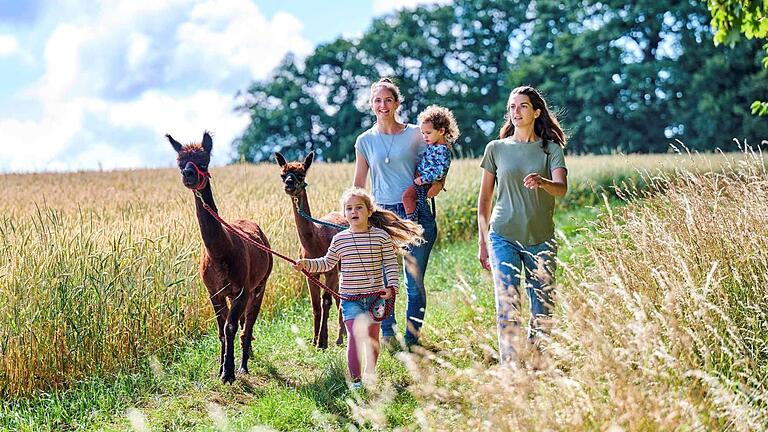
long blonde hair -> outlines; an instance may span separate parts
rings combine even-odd
[[[356,187],[351,187],[342,194],[340,201],[343,214],[347,202],[350,198],[355,197],[360,198],[366,206],[372,213],[368,220],[370,225],[382,229],[388,233],[399,252],[403,252],[406,247],[410,245],[416,246],[424,243],[423,232],[423,228],[417,223],[403,219],[393,212],[383,209],[377,207],[374,199],[368,191],[362,188]]]

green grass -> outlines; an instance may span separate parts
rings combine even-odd
[[[311,338],[311,316],[307,299],[303,298],[290,307],[275,313],[273,318],[257,320],[249,376],[238,378],[234,385],[223,385],[216,376],[219,344],[213,328],[201,339],[182,343],[163,365],[156,360],[147,361],[137,373],[112,375],[108,378],[82,381],[65,391],[36,394],[28,398],[2,402],[0,410],[0,429],[27,431],[94,430],[131,430],[133,425],[146,425],[149,430],[248,430],[257,425],[267,425],[278,430],[344,429],[351,424],[364,429],[376,426],[360,419],[355,410],[377,406],[386,418],[380,419],[389,428],[412,425],[417,419],[415,414],[418,404],[406,387],[414,383],[403,363],[385,351],[378,362],[379,390],[365,393],[362,399],[356,399],[347,387],[344,348],[333,346],[323,352],[307,346]],[[494,324],[493,288],[489,275],[481,270],[476,258],[476,241],[464,241],[451,244],[444,243],[434,251],[428,276],[428,311],[423,333],[423,344],[431,350],[451,349],[464,333],[466,322],[481,320],[490,329]],[[584,209],[559,216],[561,228],[576,239],[571,246],[562,249],[562,256],[570,257],[578,246],[580,226],[585,226],[583,218],[593,218],[594,210]],[[402,317],[405,298],[401,295],[398,300],[398,316]],[[337,327],[332,315],[330,334],[334,335]],[[478,344],[493,342],[479,339]]]

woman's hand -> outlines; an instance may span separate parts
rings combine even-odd
[[[306,269],[306,260],[304,259],[299,259],[293,264],[293,268],[296,270],[301,272],[302,271]]]
[[[540,187],[545,184],[548,180],[543,177],[537,173],[530,173],[524,178],[523,182],[525,187],[531,189],[536,189]]]
[[[490,270],[489,256],[486,243],[484,241],[479,243],[478,259],[483,269]]]
[[[394,287],[388,287],[383,290],[379,297],[382,299],[387,300],[388,300],[393,297],[393,296],[395,292],[396,291]]]
[[[537,173],[531,173],[526,176],[523,181],[525,187],[532,189],[540,188],[549,194],[555,197],[561,197],[565,195],[567,191],[567,172],[565,168],[557,168],[552,171],[552,180],[543,177]]]

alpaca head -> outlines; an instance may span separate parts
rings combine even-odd
[[[188,188],[198,190],[205,187],[210,176],[208,169],[212,147],[212,139],[210,134],[206,131],[203,136],[202,142],[185,145],[179,144],[170,134],[166,134],[166,136],[178,155],[177,161],[182,177],[183,184]]]
[[[292,196],[296,196],[302,192],[306,186],[305,180],[306,174],[314,159],[314,151],[311,151],[302,162],[287,162],[281,153],[277,152],[275,154],[275,158],[281,169],[281,176],[284,186],[285,193]]]

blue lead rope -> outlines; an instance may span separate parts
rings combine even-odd
[[[310,221],[322,225],[336,229],[340,231],[349,228],[348,226],[336,224],[330,222],[324,221],[314,218],[308,214],[303,211],[300,206],[298,198],[294,198],[293,200],[295,204],[297,211],[301,216]]]

